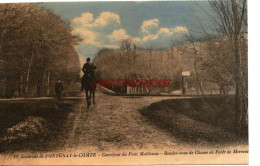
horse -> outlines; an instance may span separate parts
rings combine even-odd
[[[87,107],[88,109],[91,104],[91,96],[93,99],[93,103],[95,106],[95,99],[96,83],[96,79],[95,72],[97,68],[96,66],[92,65],[92,67],[91,74],[87,75],[86,76],[84,83],[85,84],[84,87],[85,92],[86,96],[87,103]],[[89,94],[90,92],[90,96]]]
[[[93,104],[95,105],[95,90],[96,92],[95,78],[90,76],[88,78],[87,76],[85,83],[84,88],[86,96],[87,104],[87,108],[89,108],[91,104],[91,96],[93,100]]]

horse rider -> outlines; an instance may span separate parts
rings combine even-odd
[[[97,69],[96,66],[95,66],[91,63],[90,62],[90,58],[88,57],[85,64],[83,66],[82,70],[84,74],[81,81],[81,91],[83,91],[86,82],[91,79],[95,79],[95,70]]]

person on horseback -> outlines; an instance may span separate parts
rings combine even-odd
[[[87,63],[85,63],[82,69],[82,70],[84,73],[84,74],[81,81],[81,91],[85,90],[87,103],[87,107],[88,109],[91,104],[91,95],[93,98],[93,104],[95,104],[95,94],[96,86],[93,86],[94,82],[96,78],[95,74],[95,70],[98,68],[91,63],[90,62],[90,58],[87,58]],[[88,91],[89,93],[90,91],[90,97],[89,95]]]
[[[95,74],[96,66],[95,66],[91,63],[90,62],[90,58],[88,57],[86,62],[83,66],[82,70],[84,74],[81,81],[81,91],[83,91],[85,87],[84,87],[86,82],[91,79],[95,79]]]

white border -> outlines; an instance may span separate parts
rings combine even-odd
[[[248,33],[249,31],[249,89],[249,155],[250,153],[249,160],[249,165],[260,165],[260,160],[259,153],[260,149],[259,145],[260,139],[259,129],[260,123],[259,125],[260,119],[260,80],[260,50],[259,52],[260,46],[260,34],[259,36],[260,27],[258,23],[260,14],[259,12],[260,8],[260,1],[254,0],[248,0],[248,4],[249,28]],[[1,3],[30,2],[83,2],[87,0],[56,0],[1,0],[0,4]],[[97,1],[110,1],[108,0],[88,0],[88,1],[92,2]],[[124,1],[122,0],[111,0],[114,1]],[[144,1],[150,1],[148,0],[141,0]],[[132,1],[134,0],[129,0]],[[177,0],[180,1],[182,0]]]
[[[260,66],[259,61],[260,63],[259,41],[260,37],[259,32],[259,25],[257,20],[259,20],[259,11],[260,1],[254,1],[252,0],[248,2],[249,11],[248,9],[249,23],[249,30],[248,28],[249,36],[249,155],[249,165],[260,165],[259,148],[260,135],[259,134],[259,120],[260,122],[259,116],[260,111],[259,109],[260,103],[258,94],[260,93],[260,87],[259,89],[260,81],[260,80],[258,76],[258,71],[260,71]]]

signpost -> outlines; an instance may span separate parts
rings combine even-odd
[[[182,75],[183,77],[188,76],[190,76],[190,71],[182,71]]]
[[[188,84],[186,79],[184,78],[190,76],[190,71],[182,71],[182,94],[185,95],[188,88]]]

